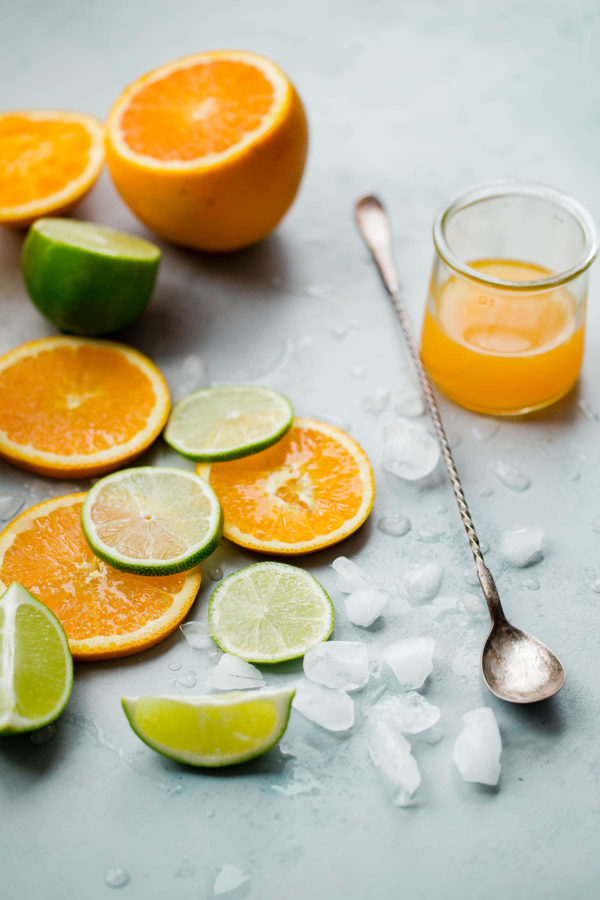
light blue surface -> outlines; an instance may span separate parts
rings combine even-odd
[[[122,866],[131,878],[120,893],[131,900],[210,898],[220,865],[239,865],[251,878],[230,897],[367,900],[527,897],[578,900],[596,897],[599,874],[598,677],[598,548],[600,433],[600,323],[597,273],[593,273],[586,358],[578,390],[555,409],[526,421],[505,421],[488,441],[472,433],[480,419],[442,401],[449,432],[462,438],[455,456],[509,616],[553,647],[566,664],[568,682],[556,700],[531,710],[496,702],[480,682],[476,664],[488,625],[453,616],[432,623],[424,610],[403,611],[400,582],[411,565],[434,557],[444,566],[443,594],[469,591],[463,573],[471,561],[449,487],[442,474],[424,489],[395,480],[381,469],[382,432],[392,413],[368,414],[361,402],[379,386],[393,389],[406,380],[404,354],[395,320],[351,219],[352,202],[363,192],[377,190],[392,211],[398,260],[413,320],[419,326],[432,254],[429,224],[446,198],[478,181],[510,176],[549,183],[574,195],[599,218],[600,7],[599,3],[368,0],[239,3],[177,2],[18,2],[1,1],[0,107],[65,107],[104,115],[124,84],[159,63],[196,50],[227,46],[260,50],[280,62],[296,83],[308,109],[312,132],[310,161],[299,199],[275,237],[237,256],[207,258],[167,246],[155,296],[145,316],[122,336],[162,367],[176,396],[200,385],[200,358],[213,381],[261,381],[289,393],[298,412],[347,424],[373,460],[378,494],[371,521],[345,544],[302,561],[331,591],[338,613],[335,638],[365,640],[372,655],[400,636],[431,634],[437,639],[436,667],[425,694],[442,709],[443,741],[412,741],[424,780],[411,809],[395,808],[368,757],[363,715],[345,738],[330,735],[294,713],[281,751],[236,770],[207,774],[179,767],[144,748],[130,730],[119,705],[122,694],[191,691],[172,682],[192,669],[202,692],[215,659],[190,649],[179,634],[137,659],[77,667],[74,694],[51,742],[37,746],[24,736],[0,746],[2,822],[1,873],[3,896],[55,900],[111,897],[103,878],[110,869]],[[464,712],[486,703],[495,710],[505,745],[498,791],[463,783],[451,764],[452,748]],[[27,299],[19,271],[20,234],[0,233],[0,350],[53,332]],[[348,623],[329,563],[342,552],[396,592],[383,627],[365,632]],[[495,548],[505,528],[540,523],[546,534],[545,560],[528,572],[507,568]],[[125,209],[106,175],[76,214],[148,236]],[[26,491],[26,504],[81,487],[38,478],[1,464],[2,492]],[[204,617],[211,586],[207,571],[218,563],[226,574],[256,558],[224,543],[208,564],[193,618]],[[531,489],[517,494],[501,484],[489,466],[500,459],[516,465],[531,478]],[[389,537],[375,527],[379,516],[406,514],[414,527],[404,538]],[[268,674],[269,684],[294,681],[302,669],[295,664]],[[315,788],[292,796],[277,790],[311,777]],[[159,444],[146,458],[187,465]],[[444,538],[433,545],[419,540],[420,531],[439,531]],[[540,579],[538,592],[523,586],[529,576]]]

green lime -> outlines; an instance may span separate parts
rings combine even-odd
[[[143,311],[150,300],[161,256],[160,250],[148,241],[93,223],[64,218],[40,218],[31,226],[23,247],[22,265],[25,282],[29,295],[40,312],[63,331],[84,335],[98,335],[117,331],[132,323]]]
[[[117,569],[137,574],[166,575],[191,569],[216,549],[222,535],[222,514],[219,502],[212,488],[195,474],[179,469],[164,467],[140,467],[121,470],[99,480],[88,493],[82,509],[82,525],[85,536],[93,552],[100,558]]]
[[[247,692],[238,691],[190,698],[175,696],[151,696],[123,698],[122,704],[133,731],[152,749],[179,762],[206,767],[219,767],[244,762],[262,754],[276,745],[285,732],[295,691],[291,689],[266,689]]]
[[[263,562],[245,567],[224,579],[212,593],[209,603],[209,622],[212,637],[223,650],[251,662],[276,663],[301,657],[311,647],[327,639],[333,630],[334,610],[331,600],[319,582],[306,571],[291,565],[274,562]]]
[[[66,635],[59,621],[49,609],[15,581],[0,597],[0,734],[25,732],[41,728],[56,719],[63,710],[70,696],[73,680],[73,665]]]
[[[283,395],[273,390],[260,386],[228,385],[199,390],[185,397],[174,405],[164,433],[165,441],[183,455],[196,461],[211,462],[241,458],[265,449],[278,441],[292,425],[294,412],[290,401]]]

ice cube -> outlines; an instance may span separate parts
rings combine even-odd
[[[421,782],[421,775],[416,761],[411,752],[411,746],[399,729],[394,724],[381,719],[376,719],[371,722],[369,727],[368,748],[372,760],[390,786],[393,792],[393,802],[399,806],[406,806],[410,804],[411,799]]]
[[[449,595],[438,595],[432,603],[423,607],[432,618],[438,618],[447,614],[457,612],[460,601],[458,597]]]
[[[368,654],[365,645],[359,642],[335,641],[328,641],[309,648],[304,657],[303,664],[305,675],[312,681],[333,688],[345,691],[351,691],[358,690],[366,684],[369,676]]]
[[[433,599],[438,593],[441,583],[443,572],[441,565],[438,562],[432,561],[409,570],[403,582],[409,600],[418,601],[425,601]]]
[[[389,429],[384,443],[383,462],[383,468],[395,476],[411,481],[423,478],[430,474],[436,468],[440,455],[440,448],[437,441],[422,423],[399,417],[395,421]]]
[[[381,615],[388,603],[391,595],[386,591],[376,588],[365,588],[354,591],[346,596],[345,601],[345,609],[348,619],[354,624],[363,627],[368,627]]]
[[[488,613],[488,609],[483,598],[480,594],[470,593],[465,593],[457,604],[457,611],[466,613],[474,618],[487,618]]]
[[[502,742],[495,715],[490,707],[481,707],[463,714],[463,728],[456,740],[454,747],[453,760],[463,779],[469,782],[476,782],[492,786],[497,785],[501,772],[500,760]]]
[[[501,461],[490,464],[490,467],[504,484],[511,489],[517,492],[522,492],[528,489],[531,483],[528,477],[515,467],[508,463]]]
[[[223,653],[209,678],[208,683],[209,688],[213,690],[241,690],[262,687],[265,683],[264,678],[259,670],[249,663],[231,654]]]
[[[217,874],[214,885],[214,896],[227,894],[235,890],[241,885],[249,880],[249,876],[242,869],[234,865],[222,864]]]
[[[394,406],[395,410],[400,416],[407,417],[417,417],[423,415],[425,408],[422,393],[419,388],[411,383],[406,383],[396,394],[394,398]]]
[[[329,688],[308,680],[302,680],[296,687],[296,692],[293,703],[295,709],[311,721],[330,731],[346,731],[354,725],[354,702],[345,691]]]
[[[373,582],[369,575],[358,565],[351,560],[345,557],[338,557],[330,564],[341,580],[337,587],[344,593],[351,593],[362,588],[368,588],[372,586]]]
[[[208,622],[194,621],[181,624],[180,629],[184,635],[188,644],[194,649],[203,650],[208,649],[214,644],[210,635]]]
[[[543,536],[542,528],[538,526],[520,528],[505,532],[502,536],[500,544],[500,549],[503,556],[508,562],[517,567],[524,567],[536,564],[543,559],[543,552],[542,548]]]
[[[430,728],[440,720],[440,712],[439,708],[431,704],[417,692],[410,691],[404,694],[383,697],[369,712],[370,717],[387,721],[395,725],[402,733],[417,734]]]
[[[427,637],[404,639],[390,645],[383,650],[382,657],[394,674],[401,686],[407,689],[416,689],[421,687],[433,669],[433,655],[435,644],[435,639]]]

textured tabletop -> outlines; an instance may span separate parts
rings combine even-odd
[[[468,590],[469,551],[444,471],[418,485],[396,479],[381,468],[384,431],[394,417],[393,404],[368,403],[380,388],[395,393],[407,382],[408,364],[395,319],[350,216],[354,200],[365,191],[378,191],[391,210],[399,268],[415,327],[420,326],[432,255],[431,220],[446,199],[474,183],[506,176],[545,182],[574,195],[600,218],[600,4],[595,0],[413,0],[306,0],[302,3],[133,0],[122,3],[1,1],[0,108],[59,107],[104,115],[124,85],[157,64],[204,48],[241,47],[266,53],[289,73],[306,103],[311,127],[310,158],[298,200],[276,233],[260,245],[235,255],[207,257],[166,245],[157,288],[147,313],[120,337],[146,353],[162,368],[176,397],[209,382],[265,383],[290,395],[297,412],[343,425],[366,448],[375,469],[377,497],[369,522],[344,544],[301,560],[330,592],[337,609],[335,639],[364,641],[372,659],[399,637],[430,635],[436,639],[435,670],[423,693],[441,709],[440,742],[411,741],[424,780],[410,808],[397,808],[367,753],[368,689],[356,695],[357,723],[343,736],[331,734],[294,712],[282,746],[254,763],[219,773],[186,769],[145,749],[129,728],[119,704],[123,694],[203,692],[215,658],[190,648],[179,632],[149,652],[120,662],[78,665],[72,698],[52,740],[39,744],[24,736],[0,744],[1,892],[5,897],[99,900],[117,891],[131,900],[212,898],[217,874],[235,866],[249,877],[228,897],[370,900],[522,897],[583,900],[597,896],[599,869],[598,662],[600,549],[600,321],[597,271],[592,273],[585,362],[578,388],[554,409],[526,420],[488,421],[441,401],[468,497],[509,617],[553,647],[567,667],[567,685],[554,700],[535,708],[515,708],[495,700],[482,684],[477,661],[488,623],[458,613],[437,618],[405,601],[402,582],[410,567],[434,559],[443,567],[442,595],[462,596]],[[497,790],[464,783],[451,763],[462,714],[483,704],[494,709],[503,738],[502,773]],[[28,301],[19,269],[20,233],[0,233],[0,351],[54,331]],[[347,621],[331,563],[340,553],[352,558],[394,595],[378,627],[362,630]],[[522,524],[544,528],[544,560],[526,571],[506,565],[497,549],[502,532]],[[51,496],[87,488],[87,483],[58,483],[0,464],[0,497],[21,495],[24,507]],[[147,236],[104,176],[76,214]],[[208,563],[192,619],[205,617],[213,567],[229,573],[257,558],[224,542]],[[493,466],[500,461],[516,466],[531,481],[528,489],[516,492],[500,480]],[[406,515],[413,526],[403,537],[385,534],[376,523],[388,515]],[[293,683],[303,675],[295,662],[266,673],[269,684]],[[159,442],[143,459],[189,466]],[[114,868],[127,872],[127,884],[114,889],[104,880]]]

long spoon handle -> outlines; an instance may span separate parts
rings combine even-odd
[[[485,563],[476,531],[454,461],[432,386],[421,360],[418,346],[402,299],[397,271],[394,260],[389,220],[384,205],[375,196],[366,196],[357,201],[355,208],[355,217],[358,228],[372,255],[396,312],[426,400],[429,413],[433,422],[450,479],[475,562],[480,583],[493,621],[505,618],[493,578]]]

